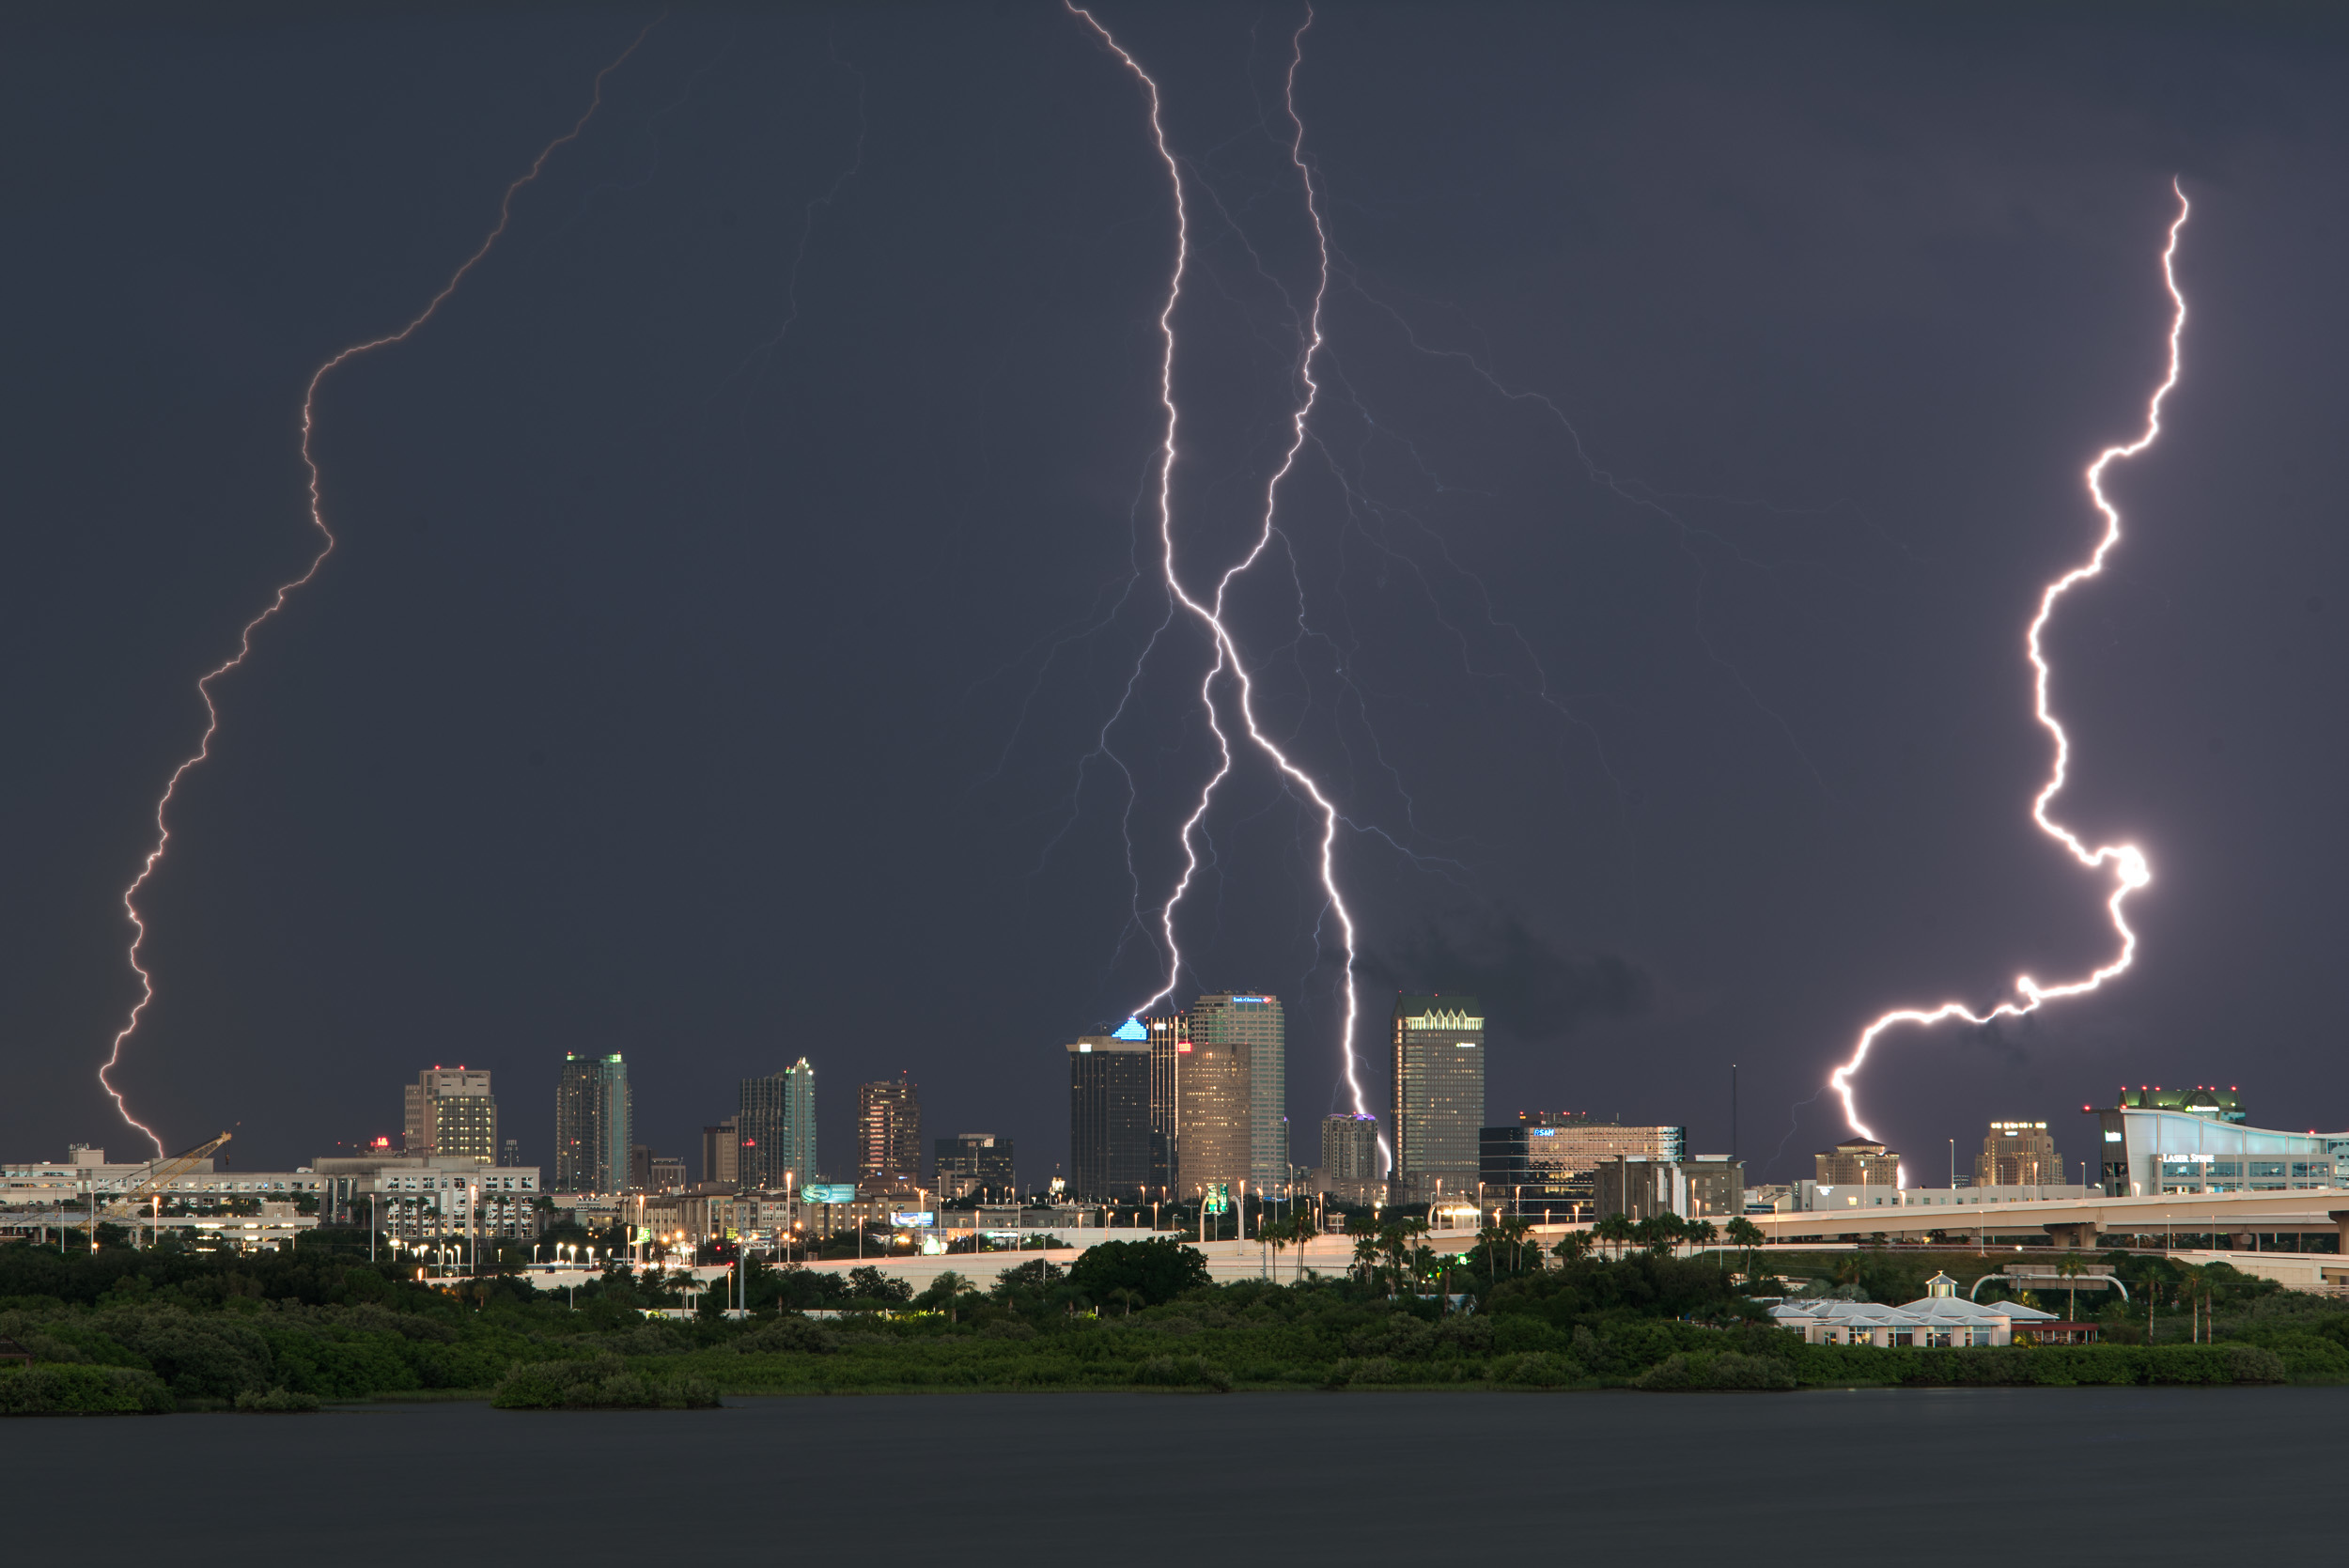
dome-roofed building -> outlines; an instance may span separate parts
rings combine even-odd
[[[1945,1274],[1937,1274],[1927,1282],[1927,1296],[1902,1306],[1828,1299],[1784,1299],[1768,1306],[1769,1316],[1778,1326],[1801,1331],[1807,1343],[1942,1347],[2012,1344],[2016,1331],[2084,1340],[2093,1336],[2093,1326],[2064,1323],[2049,1312],[2012,1302],[1978,1303],[1957,1296],[1957,1281]]]

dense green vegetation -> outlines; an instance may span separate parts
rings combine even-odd
[[[943,1276],[919,1294],[882,1272],[750,1268],[748,1321],[726,1321],[715,1290],[692,1319],[647,1314],[686,1301],[676,1279],[618,1269],[570,1296],[538,1293],[511,1276],[430,1286],[366,1260],[364,1235],[315,1232],[295,1250],[247,1255],[120,1247],[64,1254],[25,1245],[0,1247],[0,1330],[36,1357],[31,1369],[0,1368],[0,1413],[126,1413],[177,1408],[298,1411],[326,1401],[490,1394],[506,1409],[703,1405],[723,1393],[1045,1389],[1635,1388],[1655,1390],[1878,1385],[2349,1381],[2349,1306],[2218,1269],[2185,1270],[2159,1258],[2115,1256],[2136,1301],[2082,1296],[2080,1314],[2103,1316],[2106,1344],[1945,1350],[1809,1345],[1768,1324],[1749,1292],[1908,1301],[1937,1268],[1968,1281],[1999,1261],[1899,1250],[1766,1255],[1781,1278],[1741,1280],[1739,1253],[1680,1258],[1669,1237],[1635,1249],[1630,1236],[1547,1257],[1506,1231],[1489,1234],[1466,1256],[1436,1257],[1412,1234],[1364,1234],[1351,1277],[1261,1280],[1212,1286],[1196,1251],[1171,1241],[1109,1243],[1064,1265],[1037,1257],[988,1276]]]

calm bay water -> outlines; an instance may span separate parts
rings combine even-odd
[[[362,1406],[313,1416],[13,1421],[0,1424],[9,1491],[8,1561],[163,1560],[238,1563],[601,1560],[717,1547],[753,1563],[803,1560],[807,1552],[879,1552],[867,1562],[1070,1561],[1226,1568],[1238,1561],[1441,1562],[1491,1548],[1654,1554],[1726,1551],[1757,1562],[1845,1560],[1955,1562],[2061,1545],[2137,1552],[2220,1551],[2256,1562],[2286,1550],[2337,1548],[2349,1389],[1828,1390],[1790,1394],[985,1395],[739,1400],[715,1412],[509,1414],[474,1404]]]

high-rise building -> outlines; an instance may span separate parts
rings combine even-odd
[[[555,1136],[554,1189],[566,1192],[618,1193],[628,1180],[633,1098],[621,1054],[599,1057],[566,1056],[558,1077]]]
[[[1814,1155],[1815,1179],[1820,1187],[1877,1186],[1899,1188],[1899,1155],[1882,1143],[1855,1138]]]
[[[1991,1122],[1975,1166],[1975,1186],[2061,1186],[2066,1181],[2062,1159],[2055,1147],[2047,1124],[2044,1122]]]
[[[935,1140],[936,1175],[941,1202],[951,1202],[972,1196],[1001,1202],[1011,1196],[1016,1180],[1013,1140],[987,1133],[965,1133]]]
[[[493,1166],[498,1155],[498,1119],[489,1071],[435,1067],[421,1072],[416,1082],[405,1086],[403,1153],[409,1157],[467,1157]]]
[[[1365,1113],[1338,1113],[1324,1118],[1321,1135],[1321,1175],[1326,1182],[1361,1183],[1383,1180],[1385,1172],[1379,1157],[1377,1118]]]
[[[655,1193],[672,1193],[681,1191],[686,1186],[686,1161],[680,1157],[652,1154],[648,1162],[648,1177],[645,1190]]]
[[[1118,1040],[1146,1039],[1150,1047],[1150,1118],[1151,1161],[1147,1185],[1167,1199],[1175,1199],[1190,1189],[1183,1184],[1179,1157],[1181,1066],[1190,1051],[1188,1013],[1178,1012],[1143,1020],[1131,1018],[1113,1034]]]
[[[858,1086],[859,1158],[858,1183],[885,1187],[910,1186],[921,1182],[920,1105],[916,1087],[903,1074],[899,1080],[880,1080]]]
[[[739,1115],[727,1117],[723,1123],[702,1128],[701,1181],[705,1184],[739,1188],[740,1185]]]
[[[1515,1212],[1542,1222],[1595,1218],[1595,1170],[1601,1163],[1620,1158],[1678,1163],[1686,1157],[1686,1129],[1678,1126],[1631,1126],[1598,1122],[1586,1112],[1521,1111],[1517,1124],[1481,1128],[1479,1176],[1487,1196],[1509,1204]]]
[[[1112,1035],[1085,1035],[1067,1046],[1071,1093],[1071,1188],[1079,1200],[1135,1200],[1142,1197],[1151,1167],[1150,1101],[1152,1053],[1148,1041],[1122,1040]]]
[[[629,1152],[628,1176],[626,1187],[629,1192],[645,1192],[652,1190],[652,1168],[653,1153],[649,1145],[632,1144]]]
[[[1284,1191],[1290,1179],[1290,1157],[1285,1110],[1285,1049],[1283,1008],[1277,996],[1220,993],[1200,996],[1189,1011],[1189,1034],[1194,1048],[1190,1060],[1195,1067],[1202,1048],[1228,1048],[1237,1052],[1245,1097],[1245,1167],[1238,1172],[1253,1193]],[[1185,1172],[1183,1180],[1198,1181],[1197,1172]]]
[[[737,1123],[739,1133],[738,1179],[745,1191],[778,1191],[805,1184],[818,1175],[813,1067],[804,1056],[784,1072],[741,1080]]]
[[[521,1164],[519,1141],[511,1137],[502,1141],[498,1166],[502,1168],[520,1168]]]
[[[1467,995],[1398,995],[1392,1024],[1392,1129],[1397,1201],[1412,1204],[1464,1192],[1473,1199],[1479,1177],[1479,1134],[1484,1119],[1485,1064],[1485,1020],[1478,998]]]
[[[1180,1199],[1190,1202],[1220,1191],[1237,1201],[1252,1175],[1252,1111],[1246,1047],[1240,1043],[1204,1038],[1193,1032],[1186,1044],[1177,1044],[1177,1158]]]

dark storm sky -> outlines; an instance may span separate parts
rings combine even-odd
[[[2123,1081],[2241,1083],[2261,1123],[2339,1126],[2348,848],[2342,415],[2349,411],[2349,27],[2313,11],[2050,8],[1330,6],[1307,37],[1299,97],[1337,253],[1315,438],[1282,497],[1278,544],[1234,600],[1268,720],[1346,811],[1338,868],[1362,929],[1363,1078],[1382,1104],[1379,1032],[1395,987],[1482,988],[1493,1025],[1490,1119],[1537,1105],[1688,1123],[1701,1149],[1729,1144],[1729,1063],[1742,1064],[1742,1151],[1782,1180],[1842,1127],[1815,1089],[1875,1012],[2079,972],[2108,955],[2103,893],[2026,819],[2048,753],[2030,720],[2020,635],[2038,588],[2092,541],[2082,464],[2138,429],[2168,322],[2157,257],[2177,174],[2196,204],[2178,268],[2193,312],[2162,443],[2112,479],[2131,530],[2108,576],[2070,599],[2048,642],[2078,757],[2064,820],[2151,854],[2139,970],[2019,1029],[1891,1036],[1863,1080],[1874,1125],[1936,1183],[1990,1117],[2046,1116],[2086,1157],[2076,1108]],[[680,1152],[746,1074],[816,1062],[829,1165],[846,1171],[851,1085],[910,1068],[930,1132],[1012,1133],[1030,1177],[1066,1157],[1065,1039],[1119,1017],[1159,984],[1148,909],[1179,868],[1174,830],[1213,757],[1195,703],[1204,644],[1177,624],[1096,747],[1164,606],[1145,530],[1171,210],[1136,83],[1061,10],[1010,5],[672,12],[608,82],[603,110],[521,196],[502,242],[423,331],[328,380],[316,440],[339,551],[221,688],[221,736],[175,804],[173,850],[145,900],[159,995],[120,1080],[175,1147],[234,1123],[244,1166],[289,1164],[397,1126],[398,1084],[432,1062],[489,1066],[527,1159],[549,1157],[554,1065],[565,1050],[627,1053],[646,1141]],[[85,6],[11,15],[0,51],[7,287],[0,656],[0,1153],[134,1147],[93,1078],[133,992],[117,895],[148,849],[154,796],[202,729],[192,682],[309,553],[296,413],[319,361],[408,320],[491,225],[503,190],[578,113],[650,10],[270,13],[200,24]],[[1278,95],[1299,7],[1106,7],[1100,14],[1162,83],[1199,244],[1181,331],[1176,529],[1193,583],[1244,545],[1283,441],[1314,256]],[[1185,909],[1186,988],[1268,989],[1290,1003],[1290,1109],[1305,1160],[1338,1079],[1336,947],[1313,878],[1314,819],[1247,759],[1209,819],[1213,867]]]

